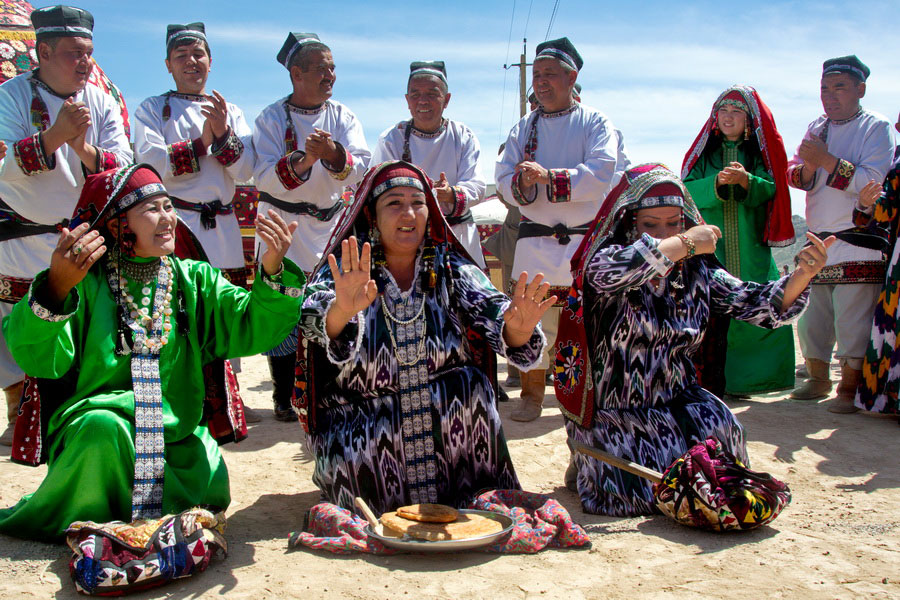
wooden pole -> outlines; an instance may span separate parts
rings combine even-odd
[[[571,450],[579,452],[643,478],[650,480],[654,483],[662,482],[663,474],[633,462],[618,457],[582,443],[568,439],[567,442]]]

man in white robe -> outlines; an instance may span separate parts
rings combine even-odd
[[[231,282],[246,287],[248,274],[243,252],[240,227],[231,205],[237,183],[248,181],[253,175],[254,160],[251,131],[240,108],[228,101],[214,89],[210,96],[205,92],[212,61],[204,24],[199,22],[185,25],[168,25],[165,63],[176,84],[175,90],[148,98],[139,106],[135,114],[135,152],[138,162],[150,164],[158,171],[180,216],[198,239],[212,265],[220,269]]]
[[[572,281],[569,262],[609,190],[617,183],[626,167],[627,159],[621,136],[607,117],[597,110],[574,101],[573,88],[583,61],[567,37],[538,44],[533,67],[533,85],[540,107],[520,120],[511,130],[502,155],[496,165],[495,176],[500,194],[508,204],[516,203],[523,216],[519,231],[512,274],[516,280],[523,271],[530,278],[541,272],[562,305]],[[544,356],[538,368],[521,375],[522,389],[520,408],[511,415],[514,420],[529,421],[539,417],[544,394],[545,370],[551,363],[560,310],[557,306],[545,313],[542,323],[550,351]]]
[[[276,59],[290,72],[292,93],[265,108],[256,119],[253,135],[253,145],[257,160],[253,176],[260,195],[258,211],[264,214],[271,208],[288,222],[299,222],[287,256],[309,274],[321,258],[336,221],[335,217],[345,206],[343,199],[345,188],[353,186],[362,179],[370,158],[361,123],[345,105],[330,99],[335,81],[334,63],[331,51],[314,33],[290,33]],[[296,332],[268,354],[274,385],[273,398],[276,404],[276,419],[293,420],[293,413],[290,404],[294,378],[294,358],[298,340]],[[257,254],[264,252],[264,243],[257,237]]]
[[[854,230],[853,213],[858,206],[859,191],[870,181],[882,182],[890,166],[894,149],[889,119],[860,107],[870,70],[855,55],[824,61],[821,83],[821,98],[825,114],[812,122],[788,168],[790,185],[806,191],[806,218],[810,231],[820,236],[835,234],[839,239],[829,248],[827,266],[814,278],[808,307],[798,324],[798,337],[810,378],[791,393],[792,398],[810,400],[826,397],[831,388],[829,368],[833,348],[841,366],[841,376],[836,396],[829,405],[830,412],[854,413],[853,400],[860,376],[874,309],[885,273],[885,264],[878,237]]]
[[[0,138],[10,150],[0,166],[0,196],[2,203],[3,234],[0,238],[0,318],[7,316],[15,303],[24,296],[34,275],[47,267],[58,239],[58,230],[73,214],[86,174],[132,163],[132,153],[125,131],[120,107],[112,97],[93,85],[87,85],[93,68],[93,17],[88,11],[68,6],[52,6],[33,11],[31,18],[34,27],[39,68],[11,79],[0,86]],[[0,386],[6,394],[9,424],[0,441],[9,446],[18,402],[21,395],[23,374],[9,353],[0,333]]]
[[[479,235],[470,208],[484,200],[486,185],[479,166],[480,146],[475,134],[462,123],[444,118],[443,114],[450,100],[444,61],[418,61],[411,64],[406,96],[411,119],[399,123],[383,132],[373,153],[371,163],[376,164],[391,160],[403,160],[419,166],[435,182],[435,193],[449,224],[476,263],[484,269],[485,264]]]

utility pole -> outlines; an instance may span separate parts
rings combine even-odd
[[[526,61],[527,38],[523,38],[523,48],[520,57],[520,62],[509,65],[504,64],[504,69],[509,69],[515,67],[520,68],[519,85],[520,118],[528,112],[527,91],[527,67],[532,65]]]

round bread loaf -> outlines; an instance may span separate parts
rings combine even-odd
[[[396,512],[398,516],[415,521],[437,523],[449,523],[455,521],[459,514],[457,510],[449,506],[440,504],[424,503],[399,507]]]
[[[459,514],[457,520],[451,523],[433,523],[410,520],[400,516],[395,512],[387,512],[380,517],[380,521],[386,528],[411,537],[431,541],[439,541],[469,539],[488,535],[502,531],[502,524],[496,520],[476,514]]]

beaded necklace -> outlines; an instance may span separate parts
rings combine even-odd
[[[410,319],[401,319],[390,311],[388,300],[388,296],[384,295],[382,303],[385,315],[388,319],[387,328],[394,352],[399,364],[403,366],[410,366],[419,362],[425,355],[425,325],[424,321],[425,295],[423,292],[418,309]],[[403,358],[401,358],[401,349],[397,342],[398,336],[404,341],[411,332],[405,328],[410,325],[414,325],[414,332],[418,339],[414,356],[409,358],[410,350],[408,346],[403,349]],[[399,312],[408,313],[415,305],[419,283],[417,278],[416,283],[410,294],[408,301],[402,303],[397,299],[392,299],[392,303],[396,303]]]

